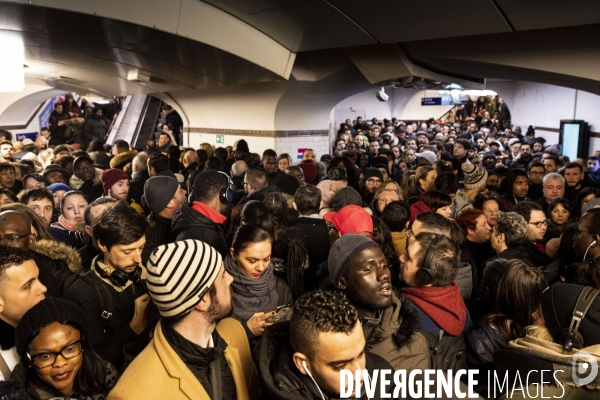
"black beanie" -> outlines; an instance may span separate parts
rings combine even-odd
[[[81,330],[82,337],[85,335],[87,326],[84,314],[77,306],[70,302],[59,298],[46,298],[27,311],[19,323],[15,331],[15,342],[17,353],[22,359],[26,358],[27,347],[39,332],[42,328],[55,322],[68,322],[75,323],[77,327]]]
[[[284,193],[294,196],[296,191],[300,186],[298,179],[291,175],[286,174],[282,174],[273,184],[278,187]]]
[[[546,289],[542,294],[541,303],[546,326],[557,343],[560,342],[561,332],[564,330],[568,331],[577,301],[585,286],[565,283],[557,283]],[[600,344],[600,295],[593,302],[580,324],[578,331],[583,338],[585,347],[593,345]]]

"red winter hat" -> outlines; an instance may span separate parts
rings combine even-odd
[[[311,161],[306,161],[298,165],[298,167],[302,169],[304,174],[305,180],[308,184],[314,184],[316,185],[319,174],[316,164]]]
[[[369,232],[372,236],[373,230],[373,223],[372,218],[361,206],[355,205],[349,205],[344,207],[337,212],[331,212],[327,213],[322,217],[327,221],[333,223],[335,227],[341,235],[351,232],[358,234],[362,232]]]
[[[129,176],[122,170],[114,168],[114,169],[103,170],[101,178],[103,189],[105,194],[107,194],[109,189],[116,183],[121,180],[125,179],[130,180]]]

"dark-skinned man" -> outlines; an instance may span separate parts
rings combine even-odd
[[[418,325],[415,310],[407,306],[406,299],[397,297],[392,288],[391,275],[386,257],[377,243],[363,236],[350,233],[338,238],[330,250],[328,261],[329,274],[333,284],[345,294],[351,304],[358,310],[368,347],[371,352],[384,358],[395,370],[402,369],[410,370],[430,368],[430,362],[428,345],[424,337],[418,331]]]
[[[47,295],[54,297],[59,297],[62,293],[62,288],[64,280],[72,274],[65,261],[58,261],[42,254],[36,252],[30,249],[36,244],[36,235],[32,233],[31,226],[31,222],[27,214],[16,211],[5,211],[0,214],[0,245],[21,248],[19,249],[30,251],[35,262],[39,269],[39,279],[47,288]]]
[[[267,176],[268,184],[271,185],[285,172],[278,170],[277,159],[277,154],[273,149],[268,149],[263,152],[263,154],[260,168],[264,170]]]

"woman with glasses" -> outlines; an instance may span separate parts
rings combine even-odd
[[[12,377],[25,388],[29,396],[34,399],[67,398],[83,398],[97,400],[104,399],[119,377],[115,367],[106,362],[89,347],[86,336],[86,321],[82,311],[76,306],[68,301],[56,298],[48,298],[43,300],[29,310],[22,318],[15,332],[15,343],[20,362],[13,372]]]

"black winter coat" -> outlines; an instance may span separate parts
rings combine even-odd
[[[222,225],[215,223],[207,217],[193,210],[190,203],[184,203],[174,217],[172,223],[172,233],[176,238],[177,241],[188,239],[196,239],[204,242],[213,247],[224,257],[229,253],[225,240],[225,236]]]
[[[146,242],[142,254],[142,262],[145,266],[153,251],[159,246],[166,244],[175,242],[175,235],[173,235],[171,228],[172,220],[152,213],[151,214],[148,219],[150,223],[150,226],[146,233]]]

